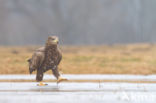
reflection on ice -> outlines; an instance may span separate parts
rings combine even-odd
[[[33,102],[40,103],[50,103],[54,102],[61,103],[80,103],[84,102],[89,103],[102,103],[106,102],[113,103],[139,103],[137,102],[146,103],[155,103],[156,101],[156,84],[151,84],[143,83],[139,84],[133,83],[102,83],[100,84],[101,86],[99,87],[99,83],[62,83],[58,85],[55,83],[49,83],[47,84],[49,85],[41,87],[35,85],[38,83],[32,82],[27,82],[21,83],[23,82],[16,83],[10,82],[12,83],[6,82],[1,82],[0,85],[0,99],[1,103],[19,103],[17,102],[24,103],[35,103]]]

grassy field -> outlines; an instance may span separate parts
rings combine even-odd
[[[155,74],[156,72],[156,45],[152,44],[133,44],[129,45],[117,45],[89,46],[61,46],[61,48],[63,55],[63,59],[59,67],[60,71],[64,73],[65,74],[142,74],[146,75],[151,74]],[[0,50],[0,64],[1,62],[0,69],[0,74],[27,74],[29,73],[27,59],[30,58],[35,49],[39,47],[34,46],[20,47],[2,47],[1,45]],[[46,72],[51,74],[51,71]]]

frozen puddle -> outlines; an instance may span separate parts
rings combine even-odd
[[[48,82],[48,86],[46,86],[40,87],[35,85],[38,83],[32,82],[15,82],[17,83],[11,82],[0,82],[0,103],[51,103],[100,103],[149,103],[156,103],[156,84],[146,83],[136,84],[138,83],[108,83],[93,83],[89,82],[83,83],[62,83],[58,85],[56,83],[52,83]]]

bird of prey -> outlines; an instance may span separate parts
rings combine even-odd
[[[62,55],[59,48],[58,47],[58,43],[59,41],[57,36],[49,36],[47,41],[46,42],[45,46],[38,49],[33,53],[32,58],[28,59],[29,66],[29,70],[30,74],[34,71],[37,70],[36,79],[37,82],[41,82],[37,85],[42,86],[46,85],[43,83],[42,82],[42,81],[44,73],[45,72],[49,70],[53,70],[52,71],[54,75],[57,79],[57,83],[59,83],[59,82],[67,80],[66,78],[61,77],[59,72],[58,70],[58,66],[62,58]]]

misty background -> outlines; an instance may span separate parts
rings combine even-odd
[[[0,45],[37,45],[44,44],[48,36],[53,34],[59,36],[61,43],[65,44],[76,45],[84,45],[103,44],[126,43],[143,43],[145,42],[152,43],[156,42],[156,0],[0,0]]]

